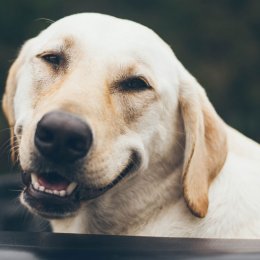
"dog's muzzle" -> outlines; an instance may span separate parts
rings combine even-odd
[[[79,118],[64,112],[56,111],[47,114],[40,120],[37,126],[35,134],[35,145],[39,153],[38,164],[43,164],[37,169],[38,165],[33,169],[26,172],[22,173],[22,178],[25,188],[22,195],[24,203],[34,212],[44,217],[53,219],[58,218],[63,218],[75,214],[80,207],[82,201],[91,200],[100,196],[113,187],[128,175],[138,169],[141,164],[141,158],[137,151],[131,151],[126,167],[117,176],[111,183],[103,187],[95,187],[79,181],[78,171],[77,167],[73,167],[81,160],[85,158],[90,150],[93,141],[92,132],[89,126]],[[59,168],[62,164],[63,169]]]

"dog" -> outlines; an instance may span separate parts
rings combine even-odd
[[[151,29],[134,22],[96,13],[83,13],[69,16],[55,22],[37,36],[24,44],[8,75],[3,101],[3,108],[11,129],[12,153],[14,158],[19,160],[25,187],[20,196],[21,201],[30,211],[50,220],[54,232],[124,235],[208,238],[260,238],[260,145],[230,127],[218,116],[201,86],[179,61],[169,46]]]

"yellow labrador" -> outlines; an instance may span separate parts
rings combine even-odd
[[[85,13],[70,16],[55,22],[36,37],[26,42],[9,72],[3,103],[4,111],[10,124],[13,146],[19,147],[18,154],[25,188],[21,195],[21,201],[33,212],[49,219],[55,232],[161,236],[232,238],[260,238],[260,148],[258,144],[226,125],[216,113],[202,88],[177,59],[168,45],[149,29],[137,23],[99,14]]]

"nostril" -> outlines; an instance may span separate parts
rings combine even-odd
[[[51,143],[53,142],[55,138],[54,134],[50,129],[43,127],[39,126],[38,128],[37,126],[36,136],[39,140],[45,143]]]
[[[82,138],[76,137],[71,137],[73,138],[69,138],[67,142],[67,146],[68,148],[79,152],[84,151],[87,149],[86,141]]]

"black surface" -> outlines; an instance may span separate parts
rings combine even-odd
[[[41,259],[134,259],[132,260],[141,259],[260,259],[260,241],[254,240],[225,240],[193,239],[163,238],[137,237],[103,236],[95,235],[83,235],[61,234],[44,233],[8,232],[0,232],[0,259],[18,259],[22,260]]]

